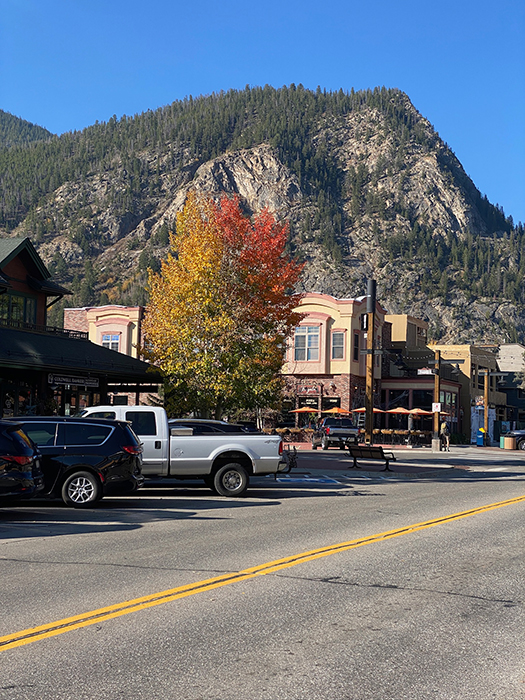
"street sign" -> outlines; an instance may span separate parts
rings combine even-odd
[[[435,402],[437,403],[432,403],[432,412],[435,413],[440,413],[442,410],[442,405],[443,404]]]

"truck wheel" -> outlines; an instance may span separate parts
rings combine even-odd
[[[329,444],[329,442],[327,438],[325,437],[322,438],[321,446],[323,450],[328,450]]]
[[[247,490],[249,482],[249,478],[245,469],[239,463],[229,463],[219,468],[213,475],[213,489],[218,495],[237,497],[243,495]]]
[[[78,508],[84,508],[93,506],[98,501],[102,498],[102,489],[99,480],[92,473],[85,471],[80,471],[74,473],[67,477],[62,486],[61,494],[64,504]]]

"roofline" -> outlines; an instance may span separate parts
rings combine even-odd
[[[18,246],[8,255],[4,259],[0,261],[0,265],[5,266],[21,253],[24,249],[28,251],[29,254],[44,279],[48,279],[52,276],[44,264],[35,247],[29,237],[24,237],[20,242]]]

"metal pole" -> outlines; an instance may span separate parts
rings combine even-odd
[[[484,445],[491,444],[488,441],[488,437],[489,421],[488,417],[489,397],[489,371],[487,368],[484,378],[484,428],[485,432],[484,439]]]
[[[440,369],[441,359],[440,350],[435,350],[434,372],[435,370],[434,379],[434,403],[440,403]],[[439,436],[439,424],[440,414],[436,410],[433,417],[433,433],[432,448],[436,451],[441,451],[441,444]]]
[[[375,322],[376,292],[376,281],[369,278],[367,286],[367,343],[366,366],[366,383],[365,406],[366,411],[365,418],[365,443],[372,444],[373,428],[373,393],[374,371],[374,344]]]

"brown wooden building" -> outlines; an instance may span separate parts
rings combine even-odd
[[[29,238],[0,238],[0,416],[53,413],[74,414],[82,407],[107,402],[108,392],[127,391],[138,393],[142,391],[156,391],[163,378],[147,363],[90,342],[86,333],[47,326],[47,313],[50,306],[71,292],[51,280],[51,276]]]

